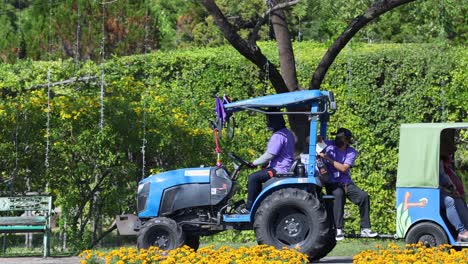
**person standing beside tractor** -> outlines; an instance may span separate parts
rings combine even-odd
[[[354,184],[351,178],[351,174],[350,169],[353,167],[358,154],[357,150],[350,146],[352,143],[352,135],[351,131],[345,128],[339,128],[336,133],[335,140],[324,140],[327,146],[319,155],[326,161],[330,175],[330,180],[324,184],[328,194],[334,195],[333,212],[336,230],[336,240],[340,240],[344,239],[344,206],[347,198],[354,204],[359,206],[360,215],[361,237],[375,237],[379,234],[371,230],[370,215],[370,201],[368,193],[362,190]]]
[[[286,128],[285,120],[281,114],[267,114],[267,128],[273,133],[268,142],[265,153],[249,164],[251,168],[267,164],[267,167],[259,171],[252,173],[248,178],[248,195],[246,205],[239,207],[237,211],[242,214],[248,214],[256,198],[262,189],[262,184],[279,173],[283,173],[288,172],[294,160],[294,153],[295,139],[293,134],[290,130]],[[275,112],[280,110],[270,109],[267,112]]]

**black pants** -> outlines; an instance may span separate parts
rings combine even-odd
[[[252,173],[248,178],[248,194],[246,206],[247,209],[250,210],[253,203],[262,190],[262,184],[274,176],[276,173],[274,169],[269,168],[267,169],[263,169],[263,170]]]
[[[360,189],[360,188],[353,184],[344,185],[340,184],[330,184],[326,186],[327,193],[334,195],[335,199],[334,200],[333,210],[335,225],[336,229],[342,229],[344,226],[344,206],[347,198],[354,204],[359,207],[360,215],[360,224],[361,228],[370,228],[370,220],[369,216],[370,208],[370,201],[368,193]]]

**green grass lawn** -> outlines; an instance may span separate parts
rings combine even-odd
[[[399,246],[404,246],[405,244],[404,240],[384,239],[374,239],[360,238],[362,239],[351,238],[349,239],[347,238],[341,241],[337,241],[337,245],[335,247],[327,256],[353,256],[365,250],[372,249],[376,249],[376,244],[384,247],[391,243],[395,244]]]
[[[405,243],[404,240],[384,239],[371,239],[363,238],[359,239],[353,238],[347,238],[341,241],[337,241],[337,245],[335,247],[327,256],[353,256],[365,250],[371,249],[375,249],[377,244],[384,247],[391,243],[393,243],[400,246],[404,246]],[[229,243],[213,242],[201,243],[199,247],[204,247],[214,245],[216,248],[225,245],[236,248],[243,246],[247,247],[257,245],[255,241],[251,242],[243,243]]]

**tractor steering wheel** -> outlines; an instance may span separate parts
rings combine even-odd
[[[233,162],[239,165],[239,164],[242,165],[249,167],[250,165],[250,163],[235,154],[231,153],[227,153],[229,157],[233,160]]]

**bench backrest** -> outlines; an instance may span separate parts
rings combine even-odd
[[[52,210],[52,196],[14,196],[10,197],[0,197],[0,211],[43,211],[49,213],[49,215]]]

